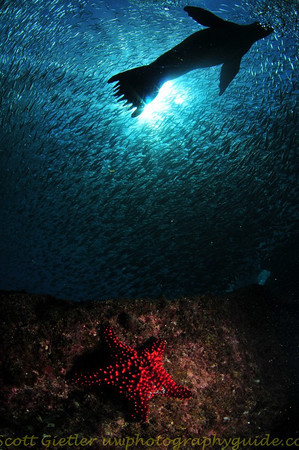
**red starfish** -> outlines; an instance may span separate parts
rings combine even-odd
[[[85,384],[91,386],[96,383],[113,387],[128,400],[132,414],[133,420],[147,421],[149,409],[149,402],[152,397],[156,395],[160,395],[178,398],[190,398],[192,394],[190,390],[175,383],[175,382],[163,367],[163,362],[162,360],[165,347],[165,341],[161,339],[157,339],[151,344],[140,350],[127,346],[118,339],[112,327],[105,327],[102,331],[103,340],[110,352],[112,363],[103,369],[101,368],[91,374],[82,374],[74,379],[74,383]]]

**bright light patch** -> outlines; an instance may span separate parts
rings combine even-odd
[[[154,118],[156,118],[166,111],[173,103],[178,104],[182,104],[186,98],[185,95],[178,92],[176,84],[174,81],[167,81],[161,87],[157,96],[153,101],[146,105],[143,111],[139,117],[139,119],[144,120],[151,120]]]

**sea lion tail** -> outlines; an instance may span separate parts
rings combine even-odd
[[[117,101],[126,100],[125,105],[131,104],[130,109],[136,108],[131,115],[132,117],[136,117],[141,114],[145,106],[153,100],[157,95],[161,85],[159,73],[150,65],[140,66],[117,74],[111,77],[108,81],[108,83],[116,82],[114,95],[120,99]]]

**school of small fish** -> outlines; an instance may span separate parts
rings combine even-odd
[[[115,101],[112,86],[106,82],[115,73],[150,62],[192,33],[201,28],[182,11],[187,2],[176,1],[82,0],[0,0],[0,288],[51,294],[61,298],[80,299],[156,296],[174,297],[193,293],[222,292],[256,281],[261,271],[266,270],[279,280],[281,266],[286,272],[292,265],[292,243],[296,237],[297,199],[296,144],[298,77],[298,61],[296,53],[296,1],[248,0],[232,7],[228,2],[212,12],[226,19],[246,24],[259,19],[272,25],[276,32],[255,44],[242,60],[241,70],[222,97],[218,95],[220,66],[194,71],[172,82],[168,93],[151,113],[132,119],[124,107]]]

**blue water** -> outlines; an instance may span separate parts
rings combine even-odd
[[[218,95],[220,66],[191,72],[165,87],[152,110],[136,119],[113,97],[113,87],[106,82],[115,73],[150,62],[200,28],[183,10],[186,3],[179,1],[80,0],[70,2],[61,0],[9,1],[0,1],[0,199],[0,288],[50,294],[75,300],[166,295],[172,297],[195,293],[224,292],[251,283],[269,284],[287,295],[295,295],[298,204],[296,195],[295,132],[298,121],[296,113],[296,26],[295,1],[210,1],[189,3],[207,8],[224,18],[241,23],[249,23],[258,20],[272,25],[276,30],[273,34],[255,44],[242,60],[241,70],[222,97]]]

